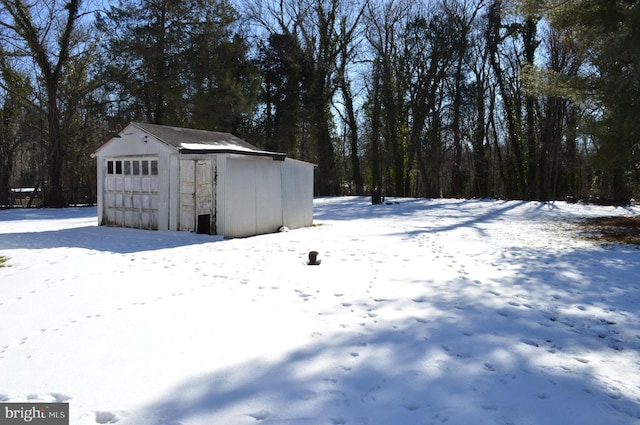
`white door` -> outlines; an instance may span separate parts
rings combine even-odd
[[[179,170],[179,223],[178,230],[183,231],[195,231],[195,212],[194,208],[195,188],[195,161],[191,160],[181,160]]]
[[[157,158],[115,158],[105,160],[104,205],[103,224],[113,226],[157,230],[158,226],[159,191],[158,162]]]
[[[216,234],[214,202],[215,161],[211,159],[205,159],[201,160],[180,160],[180,191],[179,230],[184,231],[193,231],[198,233],[211,234]]]

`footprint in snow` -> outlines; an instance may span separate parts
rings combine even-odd
[[[615,388],[610,388],[611,392],[609,392],[608,396],[613,399],[617,400],[621,398],[622,396],[622,394],[619,389]]]
[[[304,390],[298,395],[299,399],[304,400],[313,400],[317,398],[317,393],[314,392],[309,390]]]
[[[99,411],[95,413],[95,419],[96,423],[101,424],[113,424],[119,421],[119,419],[113,412],[105,411]]]
[[[490,363],[484,363],[484,369],[488,371],[493,372],[496,370],[494,365]]]
[[[72,399],[72,397],[62,393],[51,393],[51,395],[56,403],[63,403],[68,401]]]
[[[422,404],[418,402],[413,402],[409,403],[404,403],[402,406],[406,409],[410,411],[414,411],[420,409],[422,406]]]
[[[258,421],[261,421],[266,419],[272,414],[268,411],[264,410],[261,410],[258,412],[247,414],[247,416],[249,416],[253,418]]]

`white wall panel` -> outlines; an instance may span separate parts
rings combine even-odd
[[[256,158],[254,159],[256,170],[256,179],[254,183],[256,200],[256,233],[259,234],[275,232],[282,224],[282,201],[281,166],[283,161],[275,161],[271,159]]]
[[[283,224],[289,228],[294,229],[313,225],[313,179],[314,165],[309,163],[290,159],[286,159],[282,164]]]
[[[256,215],[256,190],[255,186],[256,178],[256,173],[255,160],[250,158],[244,158],[228,157],[226,161],[224,180],[225,187],[224,192],[224,199],[219,203],[219,207],[223,209],[224,213],[224,226],[223,233],[225,237],[242,237],[256,234],[257,230]]]

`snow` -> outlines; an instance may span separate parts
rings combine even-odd
[[[230,142],[228,143],[218,143],[214,145],[205,143],[190,143],[184,142],[179,145],[183,148],[190,150],[210,150],[214,151],[219,150],[224,150],[231,149],[239,151],[252,152],[256,151],[256,149],[252,149],[235,144]]]
[[[574,204],[481,200],[446,200],[395,199],[388,205],[371,206],[368,198],[342,197],[314,200],[314,227],[229,241],[206,235],[98,227],[95,208],[0,211],[0,256],[8,257],[8,267],[0,268],[0,401],[69,402],[71,424],[189,425],[344,424],[640,424],[640,252],[636,247],[600,244],[582,237],[575,221],[591,216],[640,214],[640,208],[617,208]],[[308,251],[318,250],[321,265],[306,265]]]
[[[273,154],[273,152],[264,151],[253,148],[238,145],[231,142],[227,143],[222,142],[222,143],[211,144],[203,143],[190,143],[184,142],[179,145],[184,149],[190,150],[209,151],[213,152],[220,151],[231,151],[240,153],[249,152],[257,153],[262,154]]]

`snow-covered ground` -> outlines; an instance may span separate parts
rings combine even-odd
[[[0,268],[0,401],[68,401],[72,424],[114,423],[135,425],[354,424],[516,424],[640,424],[640,250],[630,246],[602,245],[580,237],[574,221],[588,216],[640,214],[640,209],[509,201],[397,199],[392,205],[371,206],[367,197],[315,199],[315,227],[231,241],[195,234],[97,227],[95,208],[0,211],[0,256],[8,257],[8,267]],[[305,263],[309,250],[318,250],[321,264],[313,267]]]

